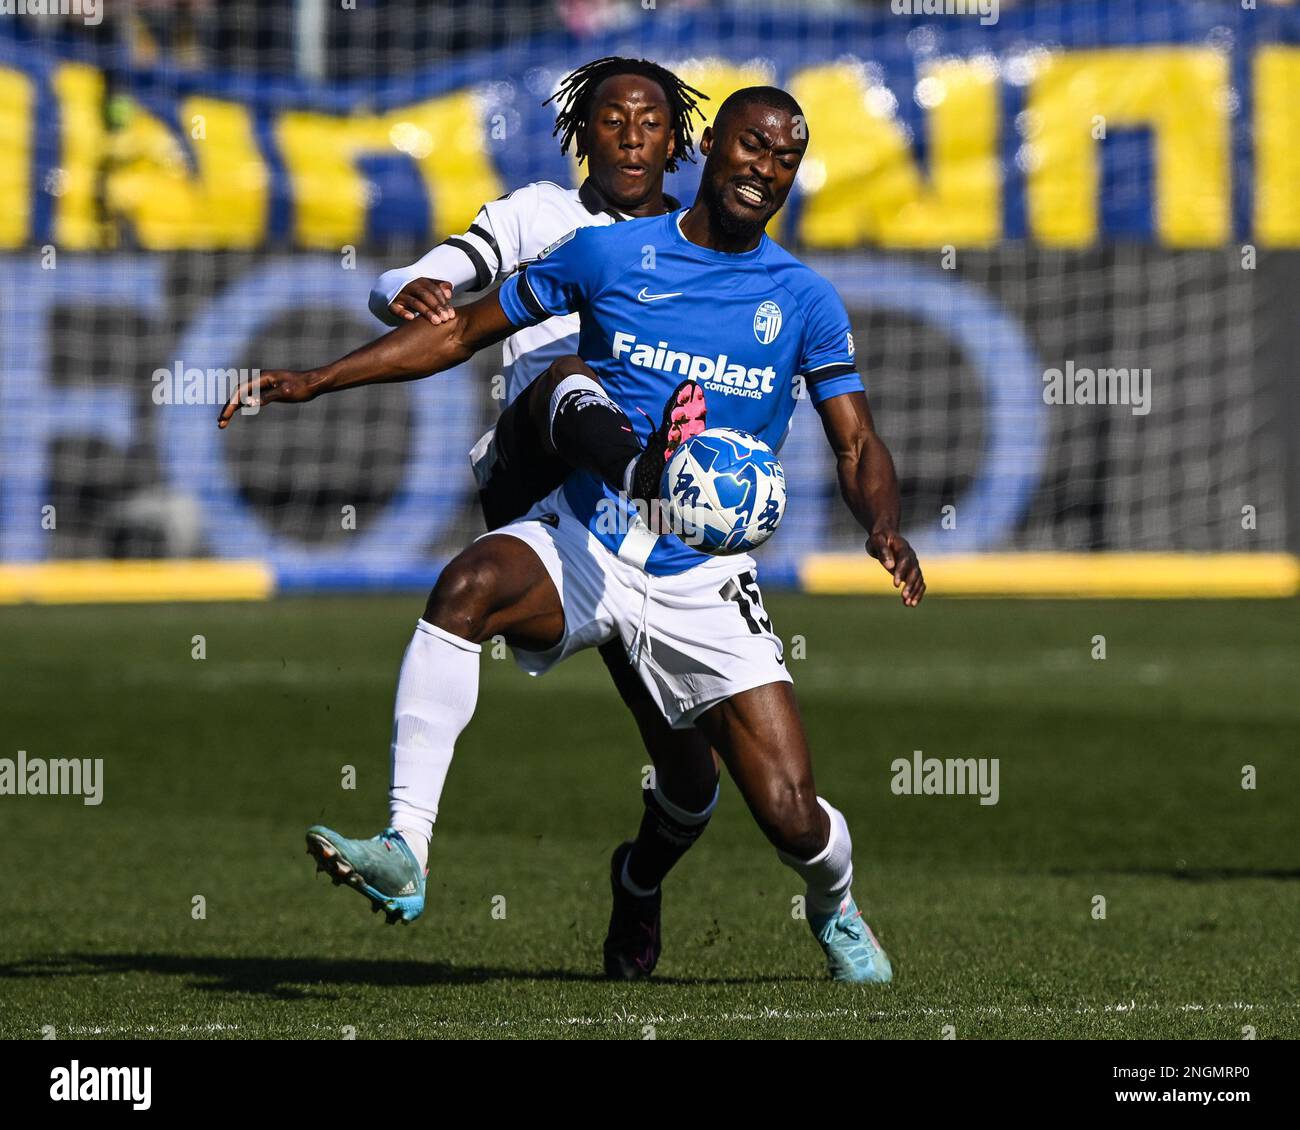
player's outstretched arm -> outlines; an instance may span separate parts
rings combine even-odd
[[[901,507],[896,472],[890,452],[875,430],[871,411],[865,392],[851,392],[829,398],[817,406],[825,432],[836,456],[839,484],[843,498],[859,524],[868,531],[867,550],[892,575],[895,587],[902,589],[903,603],[910,608],[919,605],[927,589],[916,553],[899,531]]]
[[[302,403],[323,394],[367,384],[413,380],[455,367],[488,345],[499,342],[515,330],[502,309],[495,292],[461,309],[457,318],[437,325],[422,318],[408,322],[382,337],[323,367],[306,371],[267,370],[240,386],[226,403],[218,419],[218,427],[225,428],[240,407],[278,402]]]

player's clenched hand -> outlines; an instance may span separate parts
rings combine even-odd
[[[866,543],[867,552],[881,562],[882,566],[892,575],[895,588],[902,587],[902,598],[905,606],[914,607],[920,603],[926,591],[926,586],[917,555],[905,538],[895,530],[886,529],[873,532]]]
[[[455,309],[450,302],[454,288],[445,281],[421,278],[408,283],[395,297],[388,307],[391,313],[408,321],[423,316],[435,325],[452,320],[456,317]]]
[[[242,408],[255,410],[265,404],[276,402],[301,403],[312,399],[320,392],[319,383],[310,372],[283,370],[266,370],[240,385],[225,404],[218,418],[218,428],[226,428],[236,412]]]

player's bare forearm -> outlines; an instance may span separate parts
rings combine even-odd
[[[315,371],[318,395],[374,383],[389,383],[413,380],[449,369],[473,356],[475,349],[465,341],[461,330],[465,324],[461,320],[435,325],[422,318],[398,327],[382,337]]]
[[[901,505],[895,467],[890,453],[878,436],[872,434],[862,438],[856,449],[837,454],[837,469],[842,497],[860,525],[869,532],[899,529]]]
[[[819,407],[825,431],[836,457],[838,479],[842,497],[857,521],[868,533],[899,528],[901,507],[895,467],[889,451],[876,432],[865,394],[855,393],[831,398]]]
[[[916,554],[901,533],[901,506],[896,470],[887,446],[876,432],[868,401],[864,393],[851,393],[831,398],[820,405],[819,410],[827,437],[836,455],[837,473],[842,497],[857,521],[868,534],[866,549],[892,576],[896,588],[901,588],[904,605],[911,607],[919,604],[925,593],[925,582]]]
[[[406,322],[387,334],[333,362],[308,371],[266,370],[237,390],[224,407],[217,423],[224,429],[241,405],[260,405],[277,402],[302,403],[327,393],[372,384],[414,380],[450,369],[472,357],[478,350],[501,340],[514,330],[494,293],[464,308],[456,318],[436,325],[422,318]]]

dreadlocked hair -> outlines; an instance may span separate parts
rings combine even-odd
[[[665,162],[666,172],[676,171],[678,159],[693,161],[692,117],[704,118],[698,104],[700,99],[708,100],[708,96],[688,85],[668,69],[648,60],[609,56],[588,63],[576,69],[565,78],[556,92],[543,105],[558,100],[559,107],[552,135],[560,135],[561,153],[568,153],[571,141],[577,136],[577,155],[583,156],[581,138],[587,126],[595,94],[601,84],[612,76],[629,74],[645,77],[657,83],[663,90],[667,99],[670,125],[674,139],[674,155]]]

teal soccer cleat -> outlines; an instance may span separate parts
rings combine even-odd
[[[374,912],[384,910],[388,924],[409,923],[418,918],[424,909],[425,877],[408,845],[398,832],[389,827],[374,838],[363,840],[349,839],[324,826],[317,825],[308,829],[306,837],[308,853],[317,861],[317,870],[329,873],[335,885],[346,883],[370,900]]]
[[[892,978],[892,968],[888,958],[850,896],[842,902],[837,913],[824,916],[809,914],[809,925],[826,955],[831,980],[855,983],[888,983]]]

